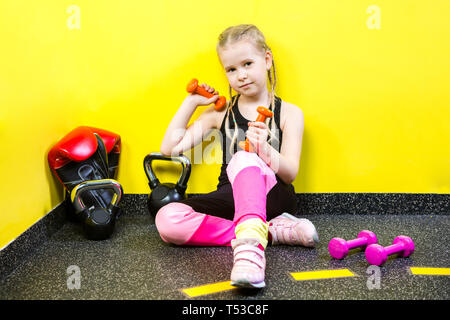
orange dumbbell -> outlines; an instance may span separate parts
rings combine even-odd
[[[265,118],[269,118],[273,116],[273,112],[268,109],[264,107],[261,106],[257,108],[257,112],[260,114],[257,117],[256,121],[259,122],[263,122],[267,119]],[[239,142],[239,146],[244,150],[248,152],[254,152],[253,148],[249,142],[247,138],[244,143],[244,141]]]
[[[212,98],[214,95],[202,87],[198,85],[198,81],[197,79],[193,79],[188,83],[187,88],[187,92],[201,95],[207,98]],[[226,102],[226,98],[223,96],[219,96],[219,98],[215,103],[215,110],[220,111],[224,106]]]

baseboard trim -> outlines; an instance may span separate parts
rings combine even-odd
[[[450,194],[428,194],[406,193],[297,193],[297,212],[293,214],[304,215],[327,214],[349,214],[353,215],[364,214],[372,214],[383,215],[390,214],[399,215],[403,214],[428,215],[433,215],[450,214]],[[126,194],[122,200],[123,214],[134,215],[148,214],[147,203],[148,194]],[[204,195],[199,193],[197,194],[188,194],[187,197],[192,198]]]
[[[406,193],[306,193],[304,194],[297,194],[298,205],[298,209],[297,213],[301,215],[312,214],[347,214],[356,215],[360,214],[389,215],[401,215],[405,214],[412,215],[446,215],[450,214],[450,194],[428,194]]]

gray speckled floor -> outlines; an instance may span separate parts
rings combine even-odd
[[[245,291],[237,289],[196,297],[197,299],[287,299],[431,299],[448,300],[450,296],[450,276],[419,276],[410,274],[409,267],[449,267],[450,219],[448,215],[426,216],[412,215],[317,215],[307,216],[317,227],[321,241],[315,249],[299,247],[277,246],[267,248],[266,288],[258,291]],[[180,289],[229,280],[229,275],[232,265],[232,253],[229,247],[177,247],[162,242],[150,217],[141,215],[123,215],[118,221],[114,235],[111,239],[99,242],[85,240],[80,226],[71,222],[67,223],[0,284],[0,299],[190,299]],[[369,229],[376,233],[380,244],[385,246],[391,243],[394,237],[401,234],[408,235],[415,241],[417,251],[409,258],[389,259],[381,269],[380,288],[369,290],[367,284],[370,275],[366,273],[369,266],[363,252],[353,251],[345,260],[335,261],[330,257],[327,248],[329,240],[336,236],[352,240],[361,229]],[[291,277],[290,272],[312,271],[347,268],[358,276],[349,278],[297,281]],[[72,265],[78,266],[81,272],[80,289],[68,289],[67,282],[69,275],[66,269]]]

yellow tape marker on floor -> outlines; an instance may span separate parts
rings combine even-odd
[[[295,280],[312,280],[321,279],[334,278],[347,277],[351,277],[356,276],[348,269],[340,269],[336,270],[331,270],[311,271],[305,272],[291,273],[291,274]]]
[[[413,275],[450,275],[450,268],[437,268],[419,267],[410,267],[410,269]]]
[[[226,281],[224,282],[214,283],[196,287],[184,289],[180,290],[190,297],[195,297],[203,295],[210,294],[234,289],[237,287],[230,285],[231,281]]]

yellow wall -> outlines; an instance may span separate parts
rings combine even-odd
[[[46,156],[52,144],[78,125],[91,125],[120,133],[124,142],[118,180],[122,183],[126,193],[149,193],[142,163],[145,154],[158,150],[166,127],[185,96],[185,86],[192,77],[208,82],[226,96],[228,86],[215,52],[217,35],[228,26],[241,23],[255,23],[264,32],[274,52],[278,75],[278,94],[285,100],[300,106],[305,113],[305,129],[300,171],[294,183],[297,192],[377,192],[448,193],[450,189],[449,121],[450,117],[450,1],[391,0],[253,1],[231,0],[205,3],[199,11],[192,1],[20,0],[2,0],[0,4],[0,128],[1,156],[0,249],[14,239],[63,200],[62,188],[49,171]],[[220,164],[194,165],[187,192],[209,192],[216,187]],[[178,178],[178,172],[164,171],[161,180]],[[176,170],[177,166],[166,163],[170,169]]]

